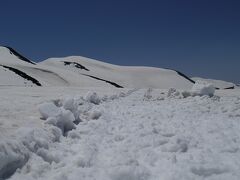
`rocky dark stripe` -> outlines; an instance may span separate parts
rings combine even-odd
[[[30,81],[38,86],[42,86],[39,81],[23,72],[19,70],[12,67],[7,66],[3,65],[0,65],[1,66],[5,68],[10,70],[11,71],[24,78],[25,79]]]
[[[84,66],[78,63],[74,62],[63,61],[65,66],[73,64],[74,66],[74,67],[88,71],[91,71],[88,69]]]
[[[117,83],[106,80],[93,76],[85,74],[82,74],[82,75],[90,77],[98,80],[103,81],[112,85],[118,88],[122,88],[124,87],[117,84]]]
[[[6,46],[5,46],[8,50],[9,48],[10,53],[15,55],[16,56],[20,59],[26,62],[36,65],[36,64],[27,58],[23,56],[15,50],[13,48]]]

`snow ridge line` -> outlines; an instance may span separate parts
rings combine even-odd
[[[8,46],[3,46],[8,49],[9,49],[10,53],[10,54],[14,54],[16,56],[21,60],[26,61],[24,62],[30,63],[34,65],[35,65],[37,64],[33,62],[22,55],[12,48]]]

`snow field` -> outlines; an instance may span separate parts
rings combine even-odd
[[[115,95],[99,97],[96,93],[89,93],[85,96],[69,98],[46,103],[38,108],[45,120],[46,126],[45,130],[32,129],[27,137],[21,138],[25,141],[16,143],[15,154],[10,151],[14,151],[13,144],[8,144],[8,149],[4,152],[10,154],[8,160],[12,158],[14,162],[20,162],[22,168],[16,171],[10,179],[55,179],[60,180],[92,179],[117,180],[122,179],[137,180],[182,179],[186,180],[199,179],[239,179],[240,175],[240,146],[240,125],[240,98],[236,96],[228,97],[197,95],[185,97],[181,93],[173,89],[167,91],[151,89],[144,90],[140,89],[125,93],[119,93]],[[54,118],[61,122],[70,121],[75,123],[72,130],[65,131],[56,123],[48,123],[49,118]],[[60,112],[67,111],[73,114],[60,119],[60,114],[47,111],[54,105]],[[5,163],[1,171],[7,165],[12,168],[11,174],[14,168],[11,163]],[[74,121],[78,118],[77,123]]]

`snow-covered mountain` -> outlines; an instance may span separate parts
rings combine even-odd
[[[149,67],[141,67],[119,66],[110,64],[95,60],[83,57],[77,56],[71,56],[73,57],[59,58],[51,58],[44,61],[39,64],[44,65],[51,67],[57,67],[62,70],[69,72],[73,72],[79,76],[79,78],[73,80],[79,82],[82,76],[88,77],[94,79],[112,82],[116,83],[119,87],[138,88],[148,87],[159,88],[169,88],[171,87],[183,89],[187,89],[192,86],[192,82],[187,79],[176,72],[176,71],[165,69]]]
[[[44,67],[41,67],[37,64],[29,60],[23,56],[21,55],[11,48],[7,47],[0,47],[0,85],[3,86],[48,86],[63,85],[67,84],[63,79],[53,72]]]
[[[1,77],[0,81],[0,85],[25,86],[70,86],[93,87],[112,87],[123,88],[121,87],[130,88],[144,88],[149,87],[167,89],[171,87],[181,89],[188,89],[192,87],[193,81],[183,74],[177,71],[173,70],[159,68],[149,67],[121,66],[115,65],[79,56],[75,56],[60,58],[51,58],[39,63],[36,63],[26,58],[10,47],[0,47],[0,73]]]

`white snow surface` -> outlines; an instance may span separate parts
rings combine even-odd
[[[102,88],[114,87],[114,83],[121,87],[130,88],[146,88],[150,87],[155,88],[161,88],[166,89],[171,88],[186,89],[184,90],[190,89],[193,83],[180,75],[176,71],[161,68],[128,66],[118,66],[79,56],[75,56],[60,58],[51,58],[39,63],[33,64],[23,61],[13,54],[8,48],[0,46],[0,86],[37,86],[29,80],[28,80],[7,69],[2,67],[3,66],[14,68],[23,72],[35,79],[43,86],[51,86],[56,87],[65,86],[88,87],[104,87]],[[85,70],[75,66],[75,65],[84,66]],[[63,64],[66,62],[70,63],[69,65]]]
[[[213,86],[217,88],[222,89],[233,87],[237,87],[236,86],[234,83],[221,80],[208,79],[197,77],[194,77],[190,79],[193,79],[195,81],[203,81],[207,82],[211,84],[213,84]]]
[[[19,76],[15,73],[5,68],[0,66],[0,82],[1,82],[0,86],[24,86],[22,85],[27,86],[34,86],[34,84],[30,81],[26,80]]]
[[[190,180],[239,180],[240,173],[240,89],[228,90],[215,90],[214,87],[225,88],[233,85],[220,81],[208,80],[194,84],[174,71],[166,69],[147,67],[131,67],[114,65],[87,58],[76,56],[61,58],[51,58],[35,65],[24,61],[10,52],[8,48],[0,47],[0,167],[0,180],[8,179],[15,180],[41,180],[45,179],[54,180]],[[37,80],[44,87],[38,87],[30,80],[25,79],[3,66],[14,68],[23,72]],[[122,89],[118,89],[103,80],[126,87]]]
[[[1,112],[0,125],[0,179],[23,180],[43,179],[70,180],[84,179],[89,180],[160,180],[200,180],[205,179],[214,180],[238,180],[240,176],[240,90],[216,91],[214,96],[190,96],[185,99],[180,90],[146,89],[126,89],[80,88],[52,88],[48,87],[37,88],[1,87],[0,92],[1,103],[0,108]],[[65,125],[68,126],[70,122],[78,121],[73,126],[65,131]],[[50,109],[57,113],[51,113]]]
[[[74,72],[80,75],[84,74],[86,75],[90,75],[116,83],[126,88],[145,88],[149,87],[154,88],[160,88],[167,89],[171,87],[181,89],[190,89],[193,83],[181,76],[175,71],[161,68],[148,67],[130,66],[120,66],[107,63],[79,56],[69,56],[71,57],[57,58],[51,58],[39,63],[43,65],[50,67],[56,67],[65,71],[69,72]],[[63,62],[73,62],[78,63],[86,68],[90,71],[79,69],[73,66],[65,66]]]

